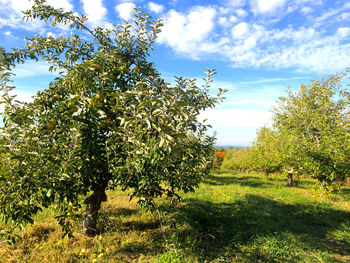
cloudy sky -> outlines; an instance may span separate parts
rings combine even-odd
[[[249,145],[254,138],[256,129],[269,122],[271,108],[278,97],[284,95],[287,88],[297,89],[301,83],[310,84],[310,80],[345,70],[349,66],[350,42],[350,0],[222,0],[212,1],[208,0],[136,1],[104,0],[48,0],[51,5],[87,15],[89,27],[106,26],[132,19],[133,7],[140,7],[155,17],[164,18],[164,24],[151,59],[168,82],[173,82],[176,75],[201,80],[204,75],[204,68],[214,68],[218,71],[212,89],[223,88],[228,90],[225,101],[217,107],[202,114],[202,118],[207,118],[217,133],[217,145]],[[30,7],[31,3],[27,0],[0,0],[0,45],[6,48],[19,47],[24,44],[24,36],[70,34],[65,27],[54,28],[44,27],[40,22],[27,23],[22,21],[22,11]],[[45,88],[54,76],[50,75],[44,63],[29,63],[16,67],[17,74],[15,81],[20,98],[27,100],[37,91]]]

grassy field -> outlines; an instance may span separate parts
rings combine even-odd
[[[135,201],[129,202],[126,194],[119,191],[109,192],[109,200],[103,205],[99,225],[102,230],[101,235],[91,238],[82,235],[79,221],[74,223],[74,239],[61,238],[60,228],[55,221],[53,211],[48,209],[37,217],[37,222],[21,233],[22,239],[12,245],[0,242],[0,262],[350,262],[350,187],[344,187],[342,192],[334,194],[330,200],[318,197],[312,189],[315,181],[302,179],[296,188],[285,188],[285,177],[271,176],[268,181],[258,174],[239,174],[221,171],[213,174],[193,193],[183,194],[183,201],[174,207],[166,202],[158,201],[164,218],[162,229],[157,215],[139,209]]]

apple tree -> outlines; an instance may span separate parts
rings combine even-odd
[[[58,220],[67,234],[70,230],[69,222],[72,209],[79,206],[79,198],[84,197],[85,211],[83,219],[83,232],[90,236],[96,234],[96,224],[101,203],[107,200],[106,189],[117,187],[130,191],[130,198],[137,198],[141,206],[153,207],[155,197],[166,196],[174,200],[179,199],[178,191],[192,191],[209,172],[212,166],[214,137],[206,135],[207,125],[199,121],[198,116],[203,109],[214,107],[222,98],[222,90],[215,96],[210,95],[209,88],[214,70],[208,70],[205,84],[199,88],[193,79],[177,78],[174,87],[164,81],[148,57],[161,26],[161,21],[153,18],[139,10],[135,11],[134,22],[106,28],[87,28],[86,17],[49,6],[44,0],[36,0],[31,10],[25,11],[24,20],[39,19],[51,25],[62,24],[72,32],[69,36],[35,36],[27,39],[24,47],[11,50],[0,49],[0,70],[3,111],[3,125],[0,129],[0,212],[6,221],[17,227],[27,223],[33,223],[33,216],[44,208],[53,205],[58,209]],[[30,103],[19,102],[13,94],[15,87],[11,86],[12,71],[15,66],[28,60],[45,61],[49,66],[49,70],[59,72],[57,76],[46,89],[38,92]]]
[[[240,172],[244,172],[248,174],[253,168],[252,157],[252,148],[250,147],[245,147],[243,148],[228,148],[226,151],[226,156],[222,164],[222,168],[225,169],[232,170]]]
[[[323,185],[329,185],[338,181],[344,181],[346,177],[349,177],[350,165],[347,160],[350,154],[350,95],[348,87],[344,87],[342,84],[343,79],[346,74],[340,74],[327,77],[321,80],[315,80],[309,85],[301,85],[300,90],[296,92],[289,91],[287,96],[279,98],[277,107],[274,110],[274,125],[281,138],[283,148],[281,152],[283,159],[283,163],[285,170],[298,173],[302,172],[318,179]]]
[[[280,153],[280,141],[278,137],[278,133],[274,130],[266,127],[262,127],[257,131],[257,135],[252,148],[252,155],[254,167],[256,170],[261,171],[265,174],[266,179],[268,178],[269,174],[280,171],[282,166],[281,162]]]

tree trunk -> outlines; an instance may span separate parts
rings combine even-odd
[[[288,187],[292,187],[294,182],[293,181],[293,173],[289,171],[287,173],[287,185]]]
[[[268,180],[269,174],[269,172],[265,171],[264,170],[265,179]]]
[[[97,234],[97,225],[98,213],[102,202],[107,201],[107,197],[105,193],[105,188],[106,190],[107,185],[103,185],[95,190],[92,195],[86,198],[84,202],[86,205],[84,217],[83,222],[83,233],[89,236],[93,236]]]

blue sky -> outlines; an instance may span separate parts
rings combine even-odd
[[[254,138],[256,130],[263,125],[268,123],[271,115],[270,110],[277,98],[284,95],[287,88],[297,89],[301,83],[308,83],[313,79],[345,70],[349,65],[348,54],[350,54],[350,1],[322,0],[223,0],[211,1],[207,0],[137,1],[101,0],[50,0],[49,3],[56,7],[61,7],[89,16],[89,27],[104,26],[121,23],[123,19],[131,20],[133,7],[140,7],[155,17],[164,18],[164,26],[151,55],[151,59],[168,82],[174,82],[174,76],[182,76],[201,80],[205,75],[204,68],[215,68],[217,72],[213,86],[213,91],[218,87],[227,89],[226,100],[214,109],[202,113],[201,118],[207,118],[217,133],[217,145],[249,145]],[[0,45],[6,48],[19,47],[24,44],[24,36],[70,34],[69,30],[63,26],[53,30],[39,22],[28,23],[21,21],[21,12],[32,5],[28,0],[0,0]],[[47,66],[43,63],[29,63],[16,67],[16,75],[15,82],[19,99],[28,100],[37,91],[45,88],[54,77],[48,73]]]

